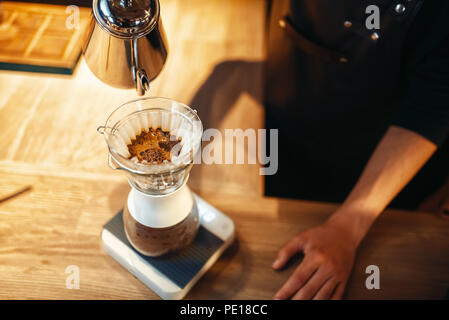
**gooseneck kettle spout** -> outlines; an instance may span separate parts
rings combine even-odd
[[[164,66],[168,53],[166,37],[160,15],[160,6],[158,0],[93,0],[92,11],[92,17],[89,29],[83,48],[85,60],[91,71],[101,80],[109,85],[120,88],[136,88],[138,95],[143,95],[149,90],[150,82],[158,76]]]

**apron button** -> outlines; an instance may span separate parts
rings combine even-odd
[[[348,20],[347,20],[345,21],[344,22],[344,27],[349,28],[352,26],[352,22]]]
[[[405,11],[406,10],[405,6],[401,3],[400,3],[396,5],[394,9],[397,14],[403,14]]]
[[[344,57],[340,57],[339,60],[340,63],[347,63],[348,61],[348,59]]]
[[[280,19],[278,22],[278,23],[281,28],[285,28],[286,26],[286,21],[284,19]]]
[[[380,37],[378,33],[377,32],[373,32],[370,37],[371,39],[372,40],[376,42]]]

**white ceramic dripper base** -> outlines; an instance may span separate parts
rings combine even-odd
[[[153,228],[163,228],[172,226],[184,220],[194,207],[195,203],[192,193],[185,182],[181,187],[172,193],[159,195],[153,195],[147,194],[138,190],[131,185],[132,187],[127,200],[127,208],[134,219],[141,224]]]

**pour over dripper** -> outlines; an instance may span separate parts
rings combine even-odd
[[[109,165],[114,169],[120,169],[127,172],[130,184],[138,190],[147,194],[154,195],[168,194],[175,191],[183,185],[187,179],[195,158],[200,149],[203,128],[200,120],[196,112],[186,105],[166,98],[143,98],[124,103],[111,113],[104,126],[99,126],[98,131],[104,135],[109,151]],[[169,162],[157,164],[140,163],[135,159],[131,159],[127,146],[139,134],[144,130],[148,131],[150,127],[154,129],[160,128],[165,131],[169,131],[171,135],[181,140],[180,146]]]

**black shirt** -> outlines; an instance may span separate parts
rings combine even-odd
[[[370,1],[350,0],[342,1],[312,0],[274,0],[271,10],[267,51],[265,99],[267,127],[279,128],[279,171],[274,177],[266,177],[266,194],[317,200],[342,201],[353,186],[386,129],[391,125],[398,125],[418,133],[443,148],[449,131],[449,24],[445,21],[449,14],[449,0],[408,1],[374,0]],[[435,188],[447,175],[449,163],[446,153],[440,151],[432,162],[431,174],[424,170],[426,183],[420,183],[417,192],[423,195]],[[365,27],[366,7],[373,4],[380,8],[380,30],[369,30]],[[395,9],[398,4],[404,4],[405,11],[398,13]],[[377,32],[378,40],[373,40],[373,32]]]
[[[448,136],[449,128],[449,0],[427,0],[423,5],[408,33],[404,50],[404,68],[405,90],[396,115],[391,123],[404,127],[420,134],[440,146]]]

